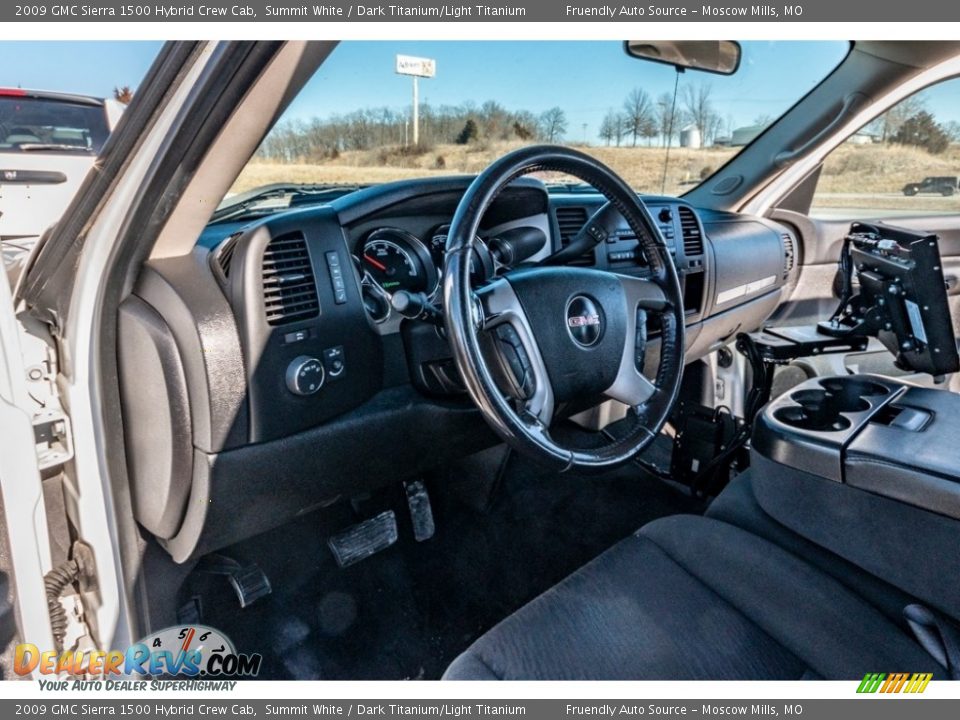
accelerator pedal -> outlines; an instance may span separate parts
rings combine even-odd
[[[393,545],[399,539],[395,513],[391,509],[355,525],[342,532],[329,538],[328,544],[339,566],[345,568],[369,557],[376,553]]]
[[[198,568],[199,571],[208,574],[225,576],[233,589],[242,608],[248,607],[258,600],[272,593],[272,588],[269,580],[265,573],[254,562],[242,563],[225,555],[217,554],[212,554],[205,557]]]
[[[417,481],[405,482],[404,486],[411,519],[414,537],[417,542],[423,542],[432,538],[435,532],[435,526],[430,499],[424,481],[418,480]]]

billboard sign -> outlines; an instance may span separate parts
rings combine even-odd
[[[431,78],[435,76],[436,72],[436,61],[431,59],[397,54],[396,59],[396,73],[418,77]]]

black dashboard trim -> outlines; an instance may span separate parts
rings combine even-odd
[[[408,384],[382,391],[367,402],[337,419],[285,438],[213,454],[194,452],[193,493],[178,534],[162,543],[176,562],[184,562],[273,528],[297,516],[340,499],[368,492],[393,482],[420,476],[426,471],[496,444],[496,439],[475,408],[467,402],[449,402],[424,397]]]

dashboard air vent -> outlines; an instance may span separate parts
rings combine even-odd
[[[315,317],[319,312],[317,289],[306,241],[302,234],[294,233],[272,239],[265,248],[262,263],[262,277],[266,318],[268,323],[275,326]]]
[[[680,221],[684,252],[686,257],[699,256],[704,254],[704,247],[702,234],[699,223],[693,210],[684,204],[678,207],[678,214]]]
[[[793,236],[787,233],[783,233],[782,237],[784,252],[783,278],[787,279],[790,273],[794,269],[796,262],[796,253],[795,244]]]
[[[224,278],[229,278],[230,274],[230,269],[237,241],[242,233],[236,232],[224,241],[217,250],[215,259],[221,271]]]
[[[583,227],[589,218],[589,214],[587,208],[580,206],[558,206],[555,210],[560,236],[561,247],[566,247],[570,241]],[[573,260],[569,264],[574,265],[589,266],[594,264],[593,252],[589,252]]]

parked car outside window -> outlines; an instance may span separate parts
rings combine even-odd
[[[122,112],[122,105],[116,101],[82,95],[0,88],[0,240],[37,237],[60,217],[91,167]]]

